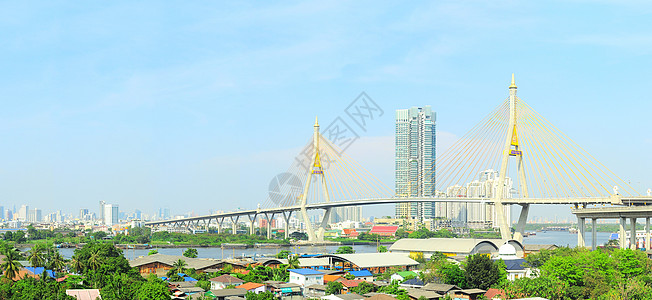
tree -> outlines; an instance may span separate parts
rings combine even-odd
[[[92,270],[96,270],[101,266],[102,262],[102,258],[99,249],[96,249],[96,250],[92,252],[88,258],[88,262],[87,263],[88,267]]]
[[[137,295],[137,299],[142,300],[151,299],[155,300],[159,300],[170,299],[170,294],[169,290],[166,285],[163,281],[157,278],[150,278],[146,282],[142,284],[138,290]]]
[[[42,244],[37,244],[29,251],[28,260],[33,267],[43,267],[45,264],[44,247]]]
[[[332,282],[328,282],[327,285],[325,293],[328,295],[335,294],[341,294],[342,288],[343,290],[343,285],[341,282],[331,281]]]
[[[210,290],[211,285],[210,281],[206,280],[199,280],[196,284],[195,286],[204,289],[204,291],[206,291]]]
[[[66,261],[62,255],[57,251],[50,255],[50,259],[49,259],[47,264],[48,268],[53,270],[59,272],[64,270],[66,266]]]
[[[187,264],[184,260],[180,259],[178,259],[173,265],[172,271],[173,269],[174,271],[174,273],[185,273],[185,268],[187,265]]]
[[[299,260],[298,255],[291,255],[289,256],[288,257],[288,268],[291,269],[295,269],[300,268],[300,264]]]
[[[276,258],[283,259],[288,258],[288,257],[291,253],[291,251],[287,250],[283,250],[279,252],[275,255]]]
[[[336,254],[348,254],[355,253],[355,250],[350,246],[340,246],[336,252]]]
[[[101,240],[105,238],[108,234],[106,232],[102,231],[98,231],[93,233],[93,238],[96,240]]]
[[[465,276],[467,287],[477,288],[486,290],[496,283],[500,280],[500,273],[498,264],[494,263],[488,255],[482,254],[475,254],[467,257],[465,269]]]
[[[183,256],[190,258],[196,258],[198,255],[198,253],[197,249],[193,248],[188,248],[183,254]]]
[[[152,251],[151,249],[148,253],[148,257],[150,255],[158,254],[159,253],[157,249],[153,249]]]
[[[360,282],[358,286],[353,288],[351,288],[351,291],[360,295],[365,295],[363,294],[371,293],[376,291],[376,287],[374,284],[365,281],[361,282]]]
[[[19,261],[20,259],[20,255],[16,249],[12,249],[4,252],[5,257],[2,264],[0,266],[4,271],[4,275],[9,279],[13,280],[16,276],[22,266]]]
[[[300,232],[295,232],[297,231],[293,232],[288,236],[292,239],[299,240],[308,240],[308,238],[307,234]]]
[[[70,266],[73,271],[79,273],[80,273],[84,270],[84,266],[82,261],[78,258],[77,257],[73,257],[70,262]]]
[[[380,245],[377,249],[378,252],[380,253],[384,253],[388,251],[387,247],[382,245]]]

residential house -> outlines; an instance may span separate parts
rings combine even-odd
[[[326,294],[327,285],[314,284],[305,287],[305,291],[304,293],[306,297],[318,297],[325,296]]]
[[[480,289],[467,289],[463,290],[457,290],[452,293],[452,298],[456,300],[475,300],[480,296],[484,295],[487,291]]]
[[[325,274],[324,277],[324,284],[327,284],[329,282],[341,280],[345,279],[342,276],[338,275],[333,275]]]
[[[66,294],[70,296],[72,296],[79,300],[93,300],[102,299],[100,293],[99,289],[68,289],[70,290],[66,290]]]
[[[417,300],[422,298],[422,297],[428,300],[441,299],[445,296],[438,293],[431,291],[420,289],[411,288],[407,288],[408,295],[411,300]]]
[[[263,284],[251,282],[247,282],[236,287],[237,288],[239,288],[247,290],[248,292],[252,292],[256,294],[258,294],[266,291],[265,285]]]
[[[418,274],[413,271],[402,271],[395,273],[390,276],[390,278],[393,282],[393,280],[402,281],[409,277],[414,278],[418,278]]]
[[[351,293],[350,289],[353,288],[357,287],[360,283],[365,282],[367,282],[363,280],[350,280],[344,279],[338,281],[341,282],[343,287],[343,289],[342,293],[345,294]]]
[[[303,288],[306,286],[316,284],[324,284],[324,273],[310,269],[288,269],[289,273],[289,283],[294,283],[299,285]]]
[[[368,282],[373,282],[373,275],[370,271],[366,270],[362,270],[358,271],[349,271],[349,274],[353,275],[355,277],[354,279],[364,280]]]
[[[341,294],[337,295],[333,294],[332,295],[322,296],[321,299],[328,300],[361,300],[365,299],[365,297],[354,293],[349,293],[351,294]]]
[[[424,282],[421,279],[417,278],[411,278],[400,283],[399,286],[406,288],[421,288],[424,286]]]
[[[239,289],[235,288],[236,289],[225,289],[215,290],[211,289],[210,293],[206,293],[213,296],[215,300],[221,300],[232,299],[232,297],[243,297],[245,296],[247,291],[243,289]]]
[[[461,288],[460,288],[455,285],[445,284],[433,283],[429,283],[424,286],[423,287],[422,289],[430,291],[433,291],[439,294],[444,295],[448,294],[457,290],[461,290]]]
[[[238,278],[228,275],[222,275],[217,277],[209,279],[209,281],[211,284],[211,290],[218,290],[226,288],[227,286],[231,286],[231,285],[236,287],[244,283],[244,281]]]
[[[505,291],[501,289],[490,288],[487,291],[484,295],[484,297],[490,300],[496,300],[507,299]]]
[[[342,237],[351,238],[356,238],[359,236],[359,232],[356,229],[352,228],[347,228],[342,230]]]
[[[379,293],[375,293],[375,294],[366,299],[367,300],[398,300],[398,299],[387,294]],[[367,293],[366,295],[368,295]]]
[[[302,286],[295,283],[286,283],[278,281],[265,281],[266,289],[275,295],[275,297],[281,300],[304,300],[303,295]]]

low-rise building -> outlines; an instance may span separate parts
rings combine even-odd
[[[289,273],[289,283],[294,283],[299,285],[303,288],[310,285],[317,284],[324,284],[324,273],[310,269],[288,269]]]
[[[236,286],[236,288],[239,288],[247,290],[248,292],[252,292],[256,294],[258,294],[266,291],[265,285],[263,284],[251,282],[249,282]]]
[[[156,254],[140,257],[129,261],[130,266],[138,268],[141,275],[145,275],[153,273],[160,277],[165,275],[169,270],[173,268],[175,263],[182,259],[186,264],[186,268],[192,268],[196,270],[196,272],[201,273],[205,272],[208,268],[216,268],[221,263],[220,260],[200,258],[190,258],[182,256],[168,255],[158,253]]]
[[[363,280],[369,282],[373,282],[373,274],[368,270],[362,270],[358,271],[350,271],[349,274],[354,276],[354,279]]]
[[[238,278],[228,275],[222,275],[217,277],[209,279],[209,281],[211,284],[211,290],[218,290],[226,288],[228,286],[234,286],[236,287],[243,284],[245,282],[244,281]]]

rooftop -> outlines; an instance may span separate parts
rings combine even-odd
[[[310,269],[288,269],[288,271],[306,276],[307,275],[324,275],[324,273]]]
[[[371,272],[367,270],[361,270],[359,271],[349,271],[349,275],[350,274],[356,277],[362,277],[373,276]]]
[[[419,263],[410,258],[406,255],[398,253],[356,253],[354,254],[331,254],[320,256],[323,257],[330,257],[344,261],[350,262],[360,268],[386,267],[397,266],[417,266]]]
[[[163,264],[171,266],[180,259],[187,263],[186,268],[192,268],[197,270],[201,270],[210,267],[215,266],[221,262],[218,260],[202,258],[190,258],[182,256],[169,255],[157,253],[157,254],[150,255],[137,258],[129,261],[130,267],[137,267],[157,262]]]
[[[217,277],[209,279],[209,281],[214,282],[218,282],[230,284],[237,283],[244,283],[245,281],[235,277],[228,275],[222,275]]]
[[[236,287],[237,288],[245,289],[246,290],[250,290],[265,286],[263,284],[251,282],[246,282],[248,283],[245,283]]]

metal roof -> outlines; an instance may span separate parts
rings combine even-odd
[[[168,255],[158,253],[156,254],[150,255],[137,258],[129,261],[130,267],[137,267],[148,264],[157,262],[163,264],[171,266],[180,259],[187,263],[186,268],[192,268],[197,270],[201,270],[218,264],[221,262],[218,260],[202,258],[190,258],[182,256]]]
[[[419,264],[419,263],[403,254],[395,253],[356,253],[354,254],[331,254],[320,256],[321,257],[334,259],[338,260],[347,261],[361,268],[383,267],[400,266],[414,266]]]
[[[324,275],[324,273],[310,269],[288,269],[288,271],[299,274],[304,275]]]
[[[396,241],[389,249],[389,251],[405,251],[434,252],[467,254],[484,253],[491,253],[498,252],[499,246],[507,242],[522,253],[523,249],[522,244],[514,240],[486,239],[473,239],[451,238],[409,239],[411,238],[406,238]]]
[[[349,271],[349,275],[350,274],[356,277],[360,277],[373,276],[371,272],[367,270],[361,270],[359,271]]]

